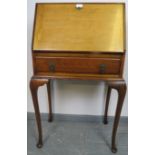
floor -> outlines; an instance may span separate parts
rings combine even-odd
[[[36,125],[34,120],[28,120],[28,127],[27,131],[28,137],[28,155],[114,155],[110,150],[111,133],[112,129],[112,121],[110,121],[108,125],[103,125],[102,123],[88,122],[83,122],[63,121],[55,121],[49,124],[46,120],[42,121],[43,130],[44,144],[43,148],[40,149],[36,148],[37,134]],[[118,131],[117,138],[117,143],[118,151],[115,155],[127,155],[128,153],[128,128],[127,121],[121,121],[120,124]]]

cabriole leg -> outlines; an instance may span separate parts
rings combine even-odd
[[[32,96],[34,108],[35,111],[36,121],[38,129],[38,133],[39,137],[38,140],[37,147],[40,148],[43,146],[42,135],[41,119],[40,114],[39,106],[38,101],[38,88],[43,85],[47,83],[48,81],[48,79],[44,79],[32,78],[30,82],[30,88]]]
[[[116,109],[114,122],[113,126],[112,139],[112,145],[111,149],[113,153],[116,153],[117,152],[116,141],[115,143],[116,139],[116,135],[119,122],[120,118],[120,116],[124,100],[126,92],[126,84],[124,80],[120,80],[122,81],[116,81],[108,82],[108,85],[112,88],[117,90],[118,92],[118,98],[117,105]]]

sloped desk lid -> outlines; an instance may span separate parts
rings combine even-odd
[[[125,51],[125,10],[124,3],[115,3],[87,4],[83,4],[77,5],[76,3],[62,4],[41,3],[36,5],[36,11],[34,29],[33,37],[32,50],[55,51],[68,51],[66,52],[73,51],[71,52],[78,51],[83,51],[104,52],[119,52],[121,53]]]

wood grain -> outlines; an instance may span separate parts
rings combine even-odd
[[[118,3],[106,4],[105,3],[99,4],[83,4],[83,8],[79,10],[76,8],[76,4],[43,4],[37,4],[36,15],[34,30],[33,47],[32,45],[33,50],[38,50],[71,51],[75,52],[76,51],[90,51],[105,52],[103,51],[110,52],[124,52],[125,50],[124,15],[124,4],[122,3],[116,4]]]
[[[111,81],[115,80],[114,81],[120,80],[123,78],[119,75],[107,74],[79,74],[79,73],[77,74],[73,73],[75,74],[71,73],[54,73],[38,72],[40,73],[36,73],[34,77],[40,79],[44,78],[51,79],[61,79],[76,80],[94,80],[109,81],[109,80]]]
[[[116,89],[118,93],[118,99],[116,109],[114,122],[112,134],[111,149],[112,152],[115,153],[117,152],[116,141],[116,135],[118,126],[121,113],[121,112],[123,105],[124,100],[126,93],[127,86],[125,81],[123,79],[120,81],[110,81],[107,83],[110,89]],[[106,104],[110,104],[108,103],[109,101],[109,96],[107,96],[107,100],[108,99]],[[106,95],[111,95],[109,94],[108,94]]]
[[[90,58],[72,57],[42,57],[40,58],[36,57],[35,62],[36,68],[36,72],[46,72],[65,73],[74,73],[97,74],[119,74],[120,72],[121,60],[117,58]],[[54,71],[51,71],[50,68],[51,63],[55,67]],[[101,73],[102,67],[104,64],[102,73]]]
[[[40,112],[38,100],[38,88],[43,85],[48,83],[48,79],[39,79],[32,77],[30,83],[30,88],[32,96],[33,103],[35,112],[36,119],[38,130],[38,140],[37,147],[40,148],[43,146],[42,134],[42,130],[41,121]]]
[[[39,135],[37,147],[40,148],[43,146],[41,120],[37,93],[40,86],[47,84],[49,104],[49,121],[52,121],[52,108],[51,97],[50,80],[57,79],[66,79],[73,80],[71,79],[86,80],[101,80],[107,82],[109,89],[107,96],[104,121],[105,125],[107,123],[108,109],[111,89],[116,89],[118,92],[118,100],[115,117],[112,136],[112,145],[111,149],[115,154],[117,151],[115,140],[120,116],[126,91],[126,84],[122,77],[123,73],[125,54],[125,7],[124,3],[107,3],[95,4],[91,3],[87,4],[83,4],[83,8],[79,9],[76,8],[76,3],[57,4],[45,3],[39,3],[36,8],[34,24],[32,48],[32,53],[34,74],[30,82],[30,87],[35,111],[38,130]]]

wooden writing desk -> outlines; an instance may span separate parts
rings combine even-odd
[[[52,122],[51,90],[50,85],[50,81],[54,79],[69,79],[92,80],[102,80],[106,82],[108,87],[104,118],[103,120],[104,124],[107,124],[107,116],[110,97],[111,89],[116,89],[118,92],[118,99],[114,123],[112,135],[112,152],[118,152],[115,143],[115,139],[123,103],[126,91],[126,84],[122,77],[124,64],[125,52],[125,5],[122,3],[107,3],[93,4],[89,3],[83,4],[70,3],[60,4],[40,3],[36,5],[36,9],[34,27],[32,48],[33,66],[34,74],[30,82],[30,87],[32,95],[36,118],[39,135],[39,139],[37,145],[37,147],[41,148],[43,144],[42,137],[42,133],[40,113],[39,109],[37,92],[39,87],[47,83],[47,85],[49,104],[49,121]]]

